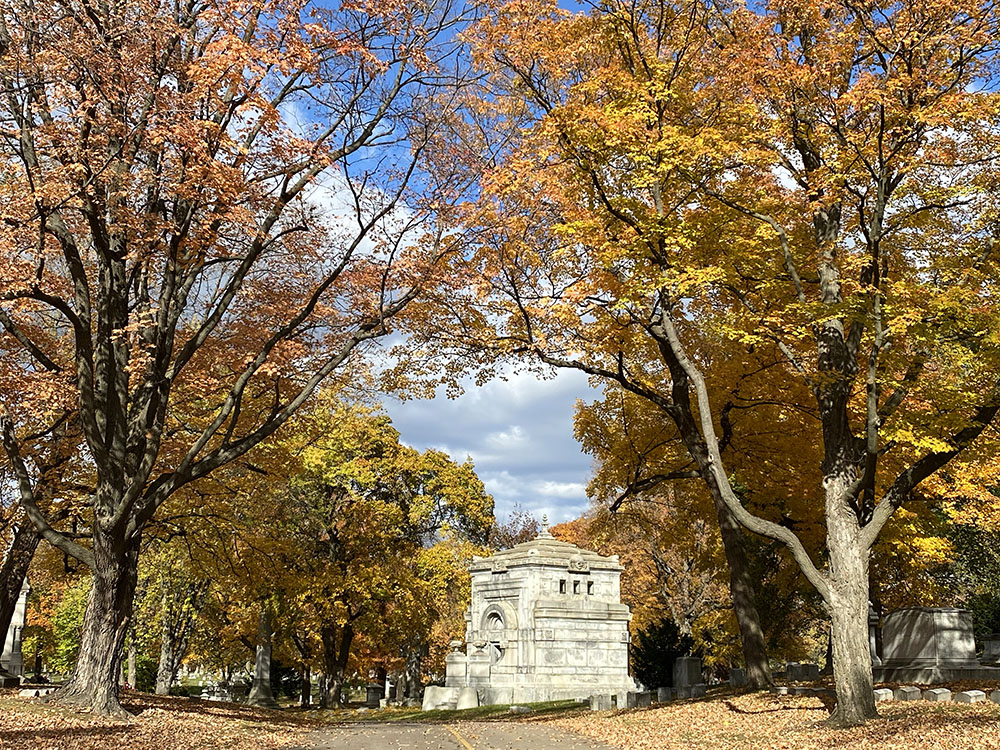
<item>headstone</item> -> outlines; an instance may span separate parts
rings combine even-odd
[[[799,696],[802,695],[812,695],[812,688],[805,686],[793,686],[791,689],[791,694]]]
[[[529,706],[513,705],[509,709],[509,714],[520,714],[518,715],[530,714],[532,710]]]
[[[478,694],[476,688],[468,687],[459,688],[456,708],[462,710],[479,707],[479,703]]]
[[[803,663],[799,665],[801,677],[800,679],[804,681],[814,681],[819,679],[819,668],[817,664],[811,663]]]
[[[983,654],[981,660],[982,664],[1000,664],[1000,633],[993,633],[983,637]]]
[[[651,707],[652,701],[652,692],[647,691],[644,691],[636,693],[636,708],[646,708]]]
[[[638,706],[637,699],[638,693],[631,691],[625,692],[626,700],[625,707],[629,709],[633,709]]]
[[[786,686],[774,686],[769,690],[773,693],[777,695],[789,695],[789,688]]]
[[[608,694],[598,694],[590,696],[590,711],[605,711],[613,709],[612,700],[612,696]]]
[[[980,666],[976,658],[971,616],[967,609],[912,607],[893,611],[886,615],[883,630],[883,666],[887,668],[904,667],[929,667]]]
[[[706,683],[700,683],[690,687],[692,692],[691,697],[694,698],[705,697],[706,693]]]
[[[733,687],[742,687],[747,685],[747,677],[744,669],[737,667],[733,667],[730,671],[730,685]]]
[[[671,701],[672,696],[672,689],[669,687],[659,687],[657,690],[657,702],[663,703]]]
[[[995,703],[1000,704],[1000,690],[993,690],[989,695],[990,701]]]
[[[874,690],[874,698],[876,702],[892,701],[894,698],[894,693],[892,689],[886,688],[879,688]]]
[[[952,698],[953,701],[959,703],[974,703],[986,701],[986,692],[979,690],[970,690],[961,692],[955,693]]]
[[[918,687],[910,686],[895,687],[894,694],[895,699],[899,701],[909,701],[920,700],[922,697],[922,690]]]
[[[380,701],[384,695],[384,685],[376,683],[372,683],[366,686],[366,698],[365,705],[369,708],[379,708]]]
[[[673,669],[673,683],[675,687],[691,686],[702,682],[702,663],[700,658],[691,656],[686,657],[677,657],[674,662]]]
[[[617,709],[623,709],[628,707],[628,691],[623,691],[615,694],[615,704]]]
[[[460,689],[431,685],[425,687],[421,706],[424,711],[431,710],[452,708],[456,705],[458,690]]]
[[[923,699],[928,701],[941,702],[947,702],[951,701],[952,694],[951,691],[945,688],[934,688],[923,691]]]
[[[812,681],[818,679],[819,675],[819,667],[815,664],[809,663],[787,662],[785,672],[787,681]]]

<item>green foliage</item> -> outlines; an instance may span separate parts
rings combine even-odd
[[[968,524],[956,524],[949,528],[949,539],[955,547],[955,562],[945,570],[945,585],[960,597],[960,603],[971,611],[974,631],[978,641],[982,636],[1000,631],[1000,531]]]
[[[667,687],[673,685],[673,663],[677,657],[690,654],[693,646],[693,641],[690,637],[681,635],[676,624],[665,618],[636,635],[632,649],[632,663],[634,676],[647,687]]]
[[[153,692],[155,689],[156,677],[158,665],[157,659],[148,652],[140,649],[136,654],[136,684],[132,686],[135,690],[146,692]]]
[[[51,671],[63,674],[71,672],[76,659],[80,645],[80,637],[91,579],[86,575],[67,588],[55,610],[52,620],[54,651],[49,666]]]

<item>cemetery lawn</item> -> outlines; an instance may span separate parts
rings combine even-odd
[[[974,704],[933,703],[924,701],[878,703],[880,718],[858,728],[835,730],[821,723],[830,714],[817,697],[777,696],[766,693],[730,694],[652,708],[620,712],[582,713],[553,720],[554,725],[625,750],[754,750],[760,749],[817,750],[980,750],[1000,747],[1000,706],[990,702]]]
[[[301,746],[307,731],[316,729],[316,723],[298,713],[249,708],[236,704],[211,702],[130,692],[123,694],[122,705],[135,716],[131,722],[96,716],[32,699],[19,698],[16,690],[0,690],[0,748],[78,750],[172,750],[182,748],[194,750],[241,749],[251,748],[265,750]]]

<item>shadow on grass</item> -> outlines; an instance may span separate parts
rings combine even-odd
[[[38,747],[37,742],[42,740],[61,741],[56,744],[47,744],[46,747],[61,747],[63,742],[72,738],[81,737],[89,739],[106,738],[127,734],[130,730],[130,726],[125,723],[113,726],[93,726],[67,727],[51,729],[32,729],[5,731],[2,736],[4,743],[10,742],[13,747]]]
[[[787,711],[815,711],[820,710],[820,707],[812,706],[793,706],[781,704],[772,708],[757,710],[748,710],[740,707],[729,700],[724,700],[724,704],[730,712],[745,715],[769,714]]]
[[[266,723],[270,725],[282,725],[292,727],[310,727],[316,724],[316,720],[301,713],[293,713],[281,710],[252,707],[237,703],[209,701],[172,696],[158,696],[151,694],[130,691],[121,693],[120,698],[122,706],[133,715],[137,717],[150,710],[160,709],[168,712],[198,715],[214,718]]]

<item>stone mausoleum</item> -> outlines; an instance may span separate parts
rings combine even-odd
[[[515,703],[584,697],[635,690],[634,682],[628,674],[629,608],[620,602],[620,577],[622,568],[616,556],[606,557],[553,538],[544,522],[541,533],[532,540],[484,558],[474,557],[471,567],[471,605],[466,614],[466,641],[464,654],[460,642],[453,642],[454,651],[448,656],[445,688],[427,688],[423,707],[467,706],[473,699],[482,704]]]

